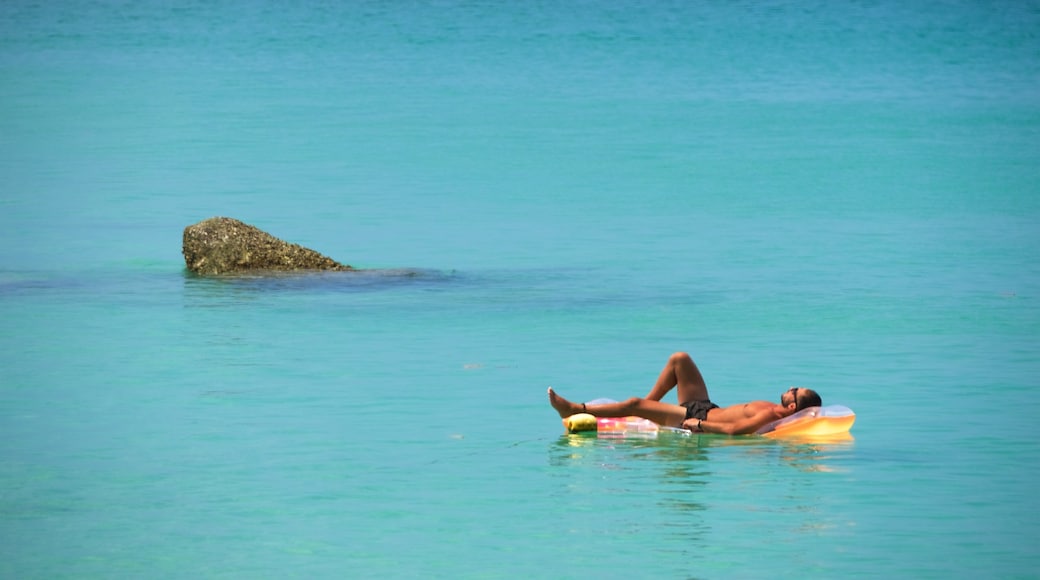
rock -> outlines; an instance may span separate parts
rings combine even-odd
[[[253,226],[231,218],[223,217],[214,217],[186,227],[184,231],[182,249],[187,268],[194,273],[206,275],[266,271],[299,271],[303,270],[346,271],[354,270],[351,266],[339,263],[315,251],[283,241]]]

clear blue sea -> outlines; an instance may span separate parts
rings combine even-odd
[[[1040,394],[1040,2],[567,2],[158,2],[10,0],[0,8],[0,576],[7,578],[1035,578],[1038,570],[1040,445],[1034,433]],[[791,385],[807,386],[858,413],[852,441],[824,444],[710,436],[625,440],[567,436],[545,397],[547,385],[576,400],[645,395],[669,353],[692,353],[719,404],[777,398]],[[363,269],[363,273],[261,278],[199,278],[184,271],[182,229],[211,216],[230,216]]]

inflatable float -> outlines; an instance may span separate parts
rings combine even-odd
[[[839,405],[818,407],[809,407],[789,416],[770,423],[759,429],[754,434],[770,438],[824,438],[847,435],[855,421],[855,414],[847,407]],[[690,435],[688,430],[662,426],[641,417],[598,418],[590,414],[580,413],[563,419],[563,423],[568,433],[595,432],[602,436],[611,437],[651,437],[663,432]],[[603,402],[598,400],[592,403]]]
[[[773,438],[796,437],[827,437],[847,434],[855,421],[855,415],[850,408],[839,405],[818,407],[809,407],[787,417],[768,424],[758,430],[755,434]]]

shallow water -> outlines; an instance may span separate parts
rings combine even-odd
[[[1040,451],[1030,432],[1038,363],[1038,73],[1035,2],[997,9],[962,1],[935,7],[774,3],[761,6],[528,4],[507,8],[476,3],[269,7],[229,4],[11,6],[0,20],[0,441],[0,574],[12,577],[371,577],[661,576],[687,578],[886,576],[913,577],[1030,577],[1037,566],[1034,485]],[[857,411],[852,441],[820,444],[699,436],[626,440],[566,435],[544,397],[547,385],[576,400],[646,394],[670,352],[691,351],[719,404],[777,396],[796,383]],[[230,215],[367,271],[299,276],[202,278],[185,273],[179,247],[183,227],[214,215]]]

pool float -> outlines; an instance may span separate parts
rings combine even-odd
[[[809,407],[782,419],[769,423],[758,430],[755,434],[773,438],[798,437],[825,437],[836,436],[848,433],[855,421],[855,415],[850,408],[840,405]]]
[[[692,435],[689,430],[677,428],[662,426],[647,419],[633,416],[623,417],[598,417],[585,413],[581,413],[563,419],[563,423],[568,433],[581,433],[585,432],[596,433],[601,437],[612,438],[654,438],[660,433],[672,433],[680,435]]]
[[[839,436],[849,432],[855,420],[855,414],[847,407],[839,405],[820,407],[809,407],[789,416],[770,423],[757,430],[754,434],[772,438],[806,437],[805,438]],[[563,419],[563,424],[568,433],[596,432],[608,436],[654,436],[662,432],[690,434],[689,430],[661,426],[649,420],[634,416],[613,418],[595,416],[585,413],[580,413]],[[591,403],[610,402],[602,400],[596,400]]]
[[[691,435],[690,430],[662,426],[647,419],[634,416],[620,417],[599,417],[586,413],[580,413],[563,418],[562,422],[568,433],[587,433],[596,432],[600,437],[613,438],[654,438],[660,433],[672,433],[682,435]],[[614,399],[600,398],[585,403],[594,405],[598,404],[615,403]]]

